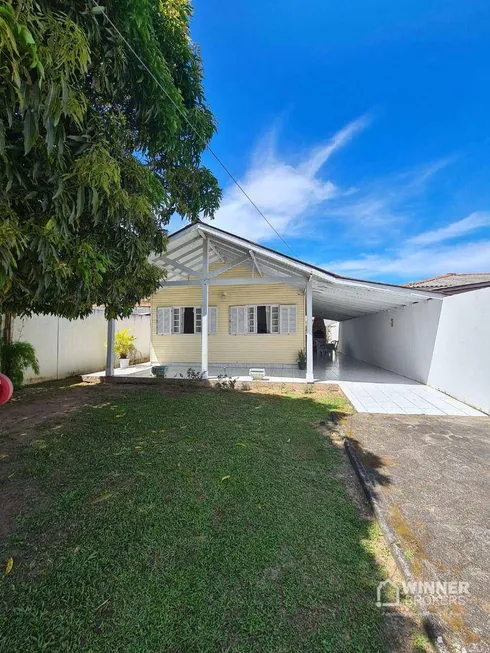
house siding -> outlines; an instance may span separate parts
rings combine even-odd
[[[300,290],[284,284],[270,284],[209,286],[209,306],[216,306],[218,310],[218,333],[209,335],[208,341],[209,363],[265,364],[295,364],[298,350],[305,347],[305,312],[304,295]],[[165,287],[151,297],[151,349],[150,353],[152,362],[167,363],[195,363],[201,361],[201,334],[182,334],[162,335],[156,334],[156,308],[164,306],[201,306],[201,288],[197,286]],[[297,333],[289,335],[281,334],[265,334],[233,335],[229,334],[229,307],[239,305],[281,304],[297,305]],[[251,269],[238,266],[216,278],[251,278]],[[226,299],[220,296],[226,292]]]

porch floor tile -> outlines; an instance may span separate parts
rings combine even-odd
[[[443,415],[462,416],[485,416],[485,414],[458,400],[430,387],[389,371],[341,354],[331,353],[321,357],[316,357],[314,363],[314,376],[317,383],[334,383],[339,385],[356,410],[365,413]],[[305,372],[291,367],[285,368],[276,367],[269,370],[265,367],[271,373],[264,380],[277,383],[306,383]],[[248,375],[250,366],[231,365],[223,366],[209,365],[209,374],[211,378],[224,374],[242,381],[252,381]],[[115,369],[115,375],[151,377],[151,363],[143,363],[123,370]],[[187,369],[192,366],[199,373],[200,365],[187,363],[169,366],[168,377],[186,377]],[[105,375],[103,371],[85,375],[89,377]]]

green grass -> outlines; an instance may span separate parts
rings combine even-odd
[[[343,455],[316,428],[340,402],[327,395],[277,396],[231,392],[213,392],[164,394],[156,387],[130,393],[122,390],[114,403],[83,409],[69,417],[58,430],[46,427],[36,440],[24,446],[12,464],[12,483],[35,482],[36,493],[29,512],[17,521],[15,532],[0,551],[2,565],[12,556],[14,569],[1,580],[0,651],[183,651],[214,652],[282,651],[384,652],[382,616],[375,605],[375,588],[382,574],[373,561],[371,524],[359,517],[340,476]]]

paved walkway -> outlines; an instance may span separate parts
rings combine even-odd
[[[490,604],[487,597],[490,584],[489,544],[490,540],[490,472],[488,464],[490,457],[490,418],[484,418],[355,414],[347,423],[348,435],[359,443],[357,451],[372,481],[386,517],[399,538],[399,544],[408,557],[416,580],[424,582],[440,581],[469,583],[469,592],[458,605],[443,605],[443,601],[433,607],[456,634],[468,653],[490,652]]]
[[[485,416],[481,412],[435,389],[389,371],[340,354],[332,354],[315,358],[315,380],[319,383],[335,383],[339,385],[358,412],[389,414],[411,414],[465,416]],[[305,372],[288,366],[278,367],[270,369],[270,375],[264,380],[276,383],[305,383]],[[209,372],[211,377],[223,374],[245,381],[252,381],[248,375],[249,367],[228,365],[226,366],[210,365]],[[151,377],[151,363],[143,363],[124,370],[115,369],[115,375]],[[200,372],[200,365],[188,363],[169,367],[168,377],[186,376],[189,366]],[[104,371],[85,375],[91,377],[104,375]]]

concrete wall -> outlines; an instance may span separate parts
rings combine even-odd
[[[416,304],[355,319],[342,322],[340,326],[340,334],[339,351],[353,357],[421,382],[427,383],[442,305],[442,300],[428,300]]]
[[[490,414],[490,287],[448,297],[444,299],[429,377],[428,384]]]
[[[447,297],[442,300],[429,300],[405,307],[343,322],[340,326],[339,351],[356,358],[432,386],[485,412],[490,412],[490,289],[486,288]]]
[[[17,318],[14,322],[14,340],[29,341],[34,347],[40,364],[41,372],[39,376],[34,375],[31,369],[27,371],[25,377],[26,383],[65,378],[71,375],[91,372],[103,369],[105,365],[107,323],[102,309],[96,309],[93,314],[82,320],[68,320],[51,316],[36,315],[30,318]],[[116,331],[128,327],[136,338],[136,360],[148,360],[150,347],[150,315],[134,314],[128,318],[116,321]]]

